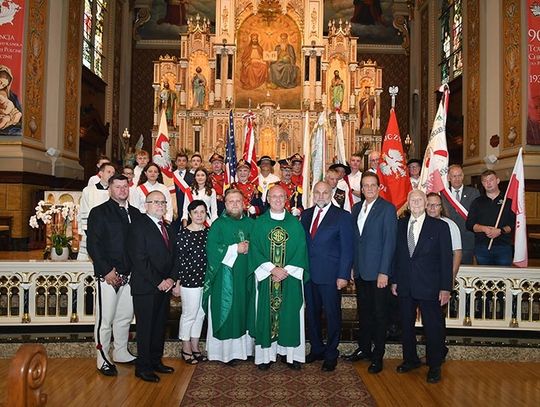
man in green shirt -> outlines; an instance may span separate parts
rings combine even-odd
[[[244,360],[253,355],[253,340],[248,334],[247,320],[249,299],[248,292],[248,253],[253,224],[254,220],[243,215],[243,195],[238,189],[228,189],[224,195],[225,211],[212,225],[208,233],[207,246],[208,265],[206,273],[203,294],[203,307],[208,317],[207,344],[208,359],[221,361],[233,365],[236,360]]]
[[[254,315],[250,320],[250,334],[255,340],[255,364],[262,370],[267,370],[272,362],[276,361],[277,355],[281,355],[290,368],[297,370],[301,368],[301,363],[305,362],[304,300],[303,283],[309,279],[307,272],[308,266],[307,250],[304,231],[299,221],[285,210],[286,193],[282,186],[276,185],[269,190],[267,200],[271,208],[257,219],[250,238],[249,259],[249,271],[254,275],[255,291],[251,297],[254,304],[249,311],[254,311]]]

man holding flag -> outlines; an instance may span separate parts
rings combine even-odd
[[[512,200],[508,199],[507,195],[503,195],[499,188],[500,180],[494,170],[486,170],[481,175],[481,181],[486,193],[480,196],[472,202],[466,223],[467,229],[475,233],[475,257],[479,265],[491,265],[510,266],[512,263],[512,233],[514,229],[515,221],[515,216],[512,210]]]

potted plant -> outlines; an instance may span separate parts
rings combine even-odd
[[[50,225],[49,231],[50,233],[50,240],[47,244],[46,251],[47,253],[50,249],[51,259],[63,261],[69,259],[70,249],[70,244],[74,237],[68,235],[68,227],[75,216],[77,206],[70,202],[66,202],[62,204],[51,204],[41,200],[35,208],[36,214],[31,217],[29,223],[32,228],[38,228],[40,224]]]

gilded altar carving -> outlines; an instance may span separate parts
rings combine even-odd
[[[40,2],[28,2],[28,15],[27,42],[30,46],[26,54],[25,102],[23,119],[24,121],[24,136],[37,140],[42,140],[42,131],[44,96],[44,84],[45,66],[47,46],[46,41],[48,0],[44,0]]]
[[[480,109],[480,31],[479,0],[468,0],[466,5],[467,9],[467,63],[466,67],[467,77],[467,130],[465,134],[465,142],[464,144],[465,156],[468,160],[479,156],[479,133]]]
[[[522,86],[521,79],[521,37],[520,0],[503,0],[503,60],[503,141],[502,145],[503,149],[508,148],[521,144],[522,131],[521,126],[521,90]]]
[[[66,69],[65,84],[65,107],[64,116],[65,120],[64,131],[64,148],[69,151],[76,153],[77,149],[77,142],[79,135],[79,109],[81,66],[81,38],[82,32],[81,28],[82,3],[77,0],[69,0],[68,12],[69,16],[68,21]]]

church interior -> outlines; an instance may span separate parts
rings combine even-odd
[[[329,131],[325,140],[324,161],[328,167],[336,157],[336,111],[342,120],[345,156],[361,155],[363,172],[369,168],[369,152],[380,150],[392,108],[395,113],[406,158],[423,160],[445,83],[450,90],[445,131],[449,163],[462,165],[466,184],[481,188],[480,174],[487,169],[497,171],[503,191],[510,180],[518,152],[522,149],[525,186],[525,204],[529,267],[461,266],[446,318],[449,353],[444,380],[436,386],[426,385],[421,375],[399,376],[394,372],[402,353],[398,339],[390,338],[383,375],[368,375],[362,362],[353,363],[353,374],[363,383],[369,398],[338,405],[535,405],[540,397],[540,122],[540,62],[540,5],[532,0],[6,0],[0,4],[0,376],[0,405],[8,405],[10,365],[20,344],[44,344],[48,362],[35,356],[33,364],[48,367],[42,390],[48,395],[48,405],[213,405],[186,400],[196,367],[183,364],[179,356],[181,343],[176,336],[181,305],[173,299],[167,325],[166,358],[178,371],[155,387],[137,382],[130,367],[122,367],[114,380],[99,376],[95,369],[93,333],[95,292],[92,262],[77,257],[79,245],[76,222],[69,225],[74,237],[68,261],[51,261],[51,225],[33,225],[30,220],[42,201],[49,205],[78,204],[82,190],[95,173],[99,157],[105,155],[119,168],[134,164],[138,149],[152,154],[160,131],[161,112],[165,112],[171,159],[180,151],[200,154],[208,170],[213,153],[225,156],[230,127],[234,125],[237,156],[242,157],[245,115],[254,114],[256,155],[278,160],[304,153],[304,129],[314,127],[322,111],[327,113]],[[355,293],[349,286],[342,299],[343,323],[341,352],[353,350],[357,330]],[[242,404],[233,398],[229,405],[275,405],[247,398]],[[418,323],[418,333],[422,347],[422,329]],[[329,386],[324,380],[315,387]]]

